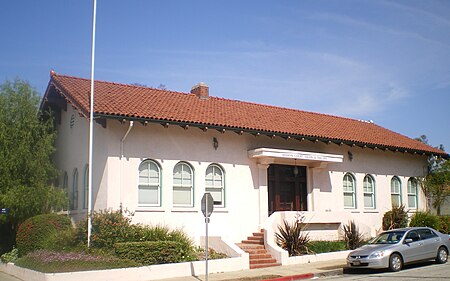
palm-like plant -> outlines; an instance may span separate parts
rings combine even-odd
[[[307,244],[310,240],[309,235],[305,230],[307,225],[303,222],[303,216],[298,215],[295,220],[291,225],[288,220],[283,220],[283,224],[278,226],[279,233],[275,233],[276,241],[277,245],[284,249],[288,251],[289,256],[296,256],[311,253],[308,249]]]
[[[363,236],[359,231],[358,227],[357,227],[355,222],[353,220],[351,221],[350,221],[348,225],[343,225],[344,234],[344,238],[346,242],[347,246],[347,249],[353,250],[359,247],[364,243]]]

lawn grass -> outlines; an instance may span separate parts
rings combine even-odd
[[[312,241],[307,244],[308,249],[313,252],[317,254],[319,253],[323,253],[341,251],[347,250],[346,247],[346,242],[344,241]]]

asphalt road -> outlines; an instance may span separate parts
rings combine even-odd
[[[439,281],[446,280],[450,280],[450,262],[443,264],[437,264],[433,262],[425,262],[406,266],[405,266],[403,270],[399,272],[389,272],[386,270],[345,270],[344,275],[338,276],[331,276],[319,278],[321,280],[390,280],[401,281],[420,280],[424,281],[435,280]]]

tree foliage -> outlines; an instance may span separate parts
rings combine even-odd
[[[50,114],[39,113],[38,107],[40,98],[38,93],[25,81],[17,79],[13,82],[7,81],[0,86],[0,208],[9,208],[9,215],[0,215],[0,224],[8,224],[14,229],[27,218],[40,214],[47,213],[54,209],[62,208],[66,201],[64,192],[60,189],[52,187],[51,182],[57,176],[57,171],[51,159],[54,148],[55,132]]]
[[[429,157],[428,162],[428,174],[425,178],[421,179],[421,186],[431,205],[436,211],[439,216],[441,212],[441,207],[445,202],[449,200],[450,196],[450,160],[442,158],[434,157]],[[428,144],[427,136],[423,135],[415,139],[427,144]],[[444,147],[442,144],[436,148],[444,151]]]

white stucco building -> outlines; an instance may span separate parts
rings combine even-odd
[[[369,122],[321,114],[225,99],[209,96],[208,86],[199,83],[189,94],[107,82],[96,82],[93,187],[93,206],[94,210],[123,208],[134,212],[133,221],[137,223],[162,224],[182,228],[198,242],[204,234],[204,219],[199,205],[204,192],[210,192],[214,199],[214,212],[211,217],[210,234],[239,242],[252,233],[264,229],[269,237],[284,218],[293,219],[298,211],[302,211],[310,228],[312,236],[318,239],[337,239],[340,225],[354,219],[365,233],[372,236],[380,229],[383,215],[394,204],[403,203],[409,211],[425,208],[425,199],[415,178],[424,176],[427,171],[427,158],[431,155],[448,157],[444,152]],[[77,220],[87,214],[87,177],[90,80],[62,75],[53,72],[41,106],[42,110],[51,109],[55,114],[58,133],[56,145],[56,163],[62,174],[60,184],[68,189],[71,201],[70,215]]]

